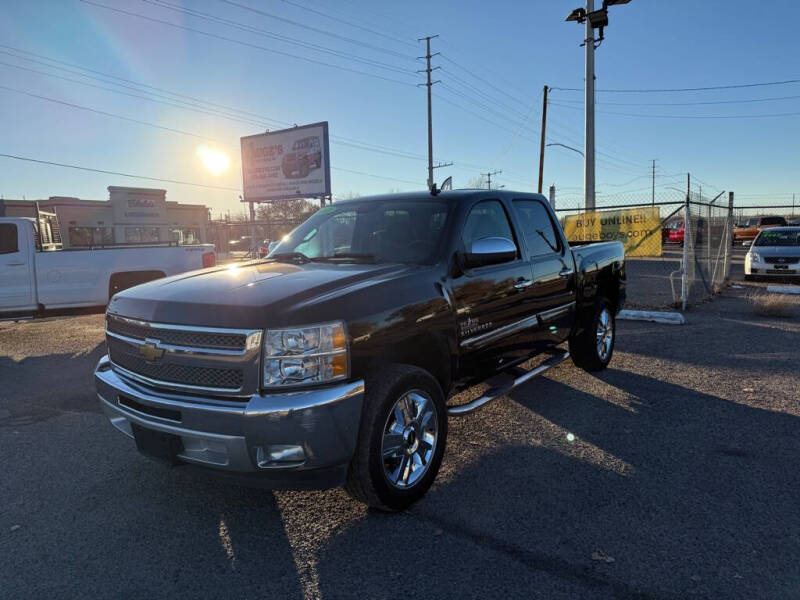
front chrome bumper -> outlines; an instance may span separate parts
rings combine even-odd
[[[284,482],[293,488],[292,480],[303,480],[303,487],[314,487],[315,472],[327,474],[321,478],[319,487],[329,487],[331,470],[343,476],[355,450],[365,386],[362,380],[313,389],[265,395],[255,394],[245,401],[198,397],[173,392],[155,391],[128,378],[113,369],[107,355],[98,363],[95,372],[97,394],[105,413],[116,428],[129,437],[134,438],[132,424],[180,437],[182,450],[176,455],[179,461],[221,472],[260,476],[280,487]],[[290,461],[264,461],[271,449],[280,456],[280,448],[302,448],[293,454]]]

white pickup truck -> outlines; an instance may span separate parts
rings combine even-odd
[[[144,282],[192,270],[215,266],[216,258],[213,245],[158,245],[117,246],[87,249],[42,249],[37,237],[36,220],[31,218],[10,218],[0,218],[0,314],[22,314],[48,310],[106,305],[114,293]]]

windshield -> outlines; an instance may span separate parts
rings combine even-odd
[[[272,250],[269,256],[288,255],[302,255],[309,259],[331,259],[374,262],[390,262],[412,264],[430,264],[434,259],[447,218],[447,203],[427,200],[415,201],[370,201],[327,206],[318,211]]]
[[[787,230],[767,230],[763,231],[754,242],[754,246],[800,246],[800,228]]]

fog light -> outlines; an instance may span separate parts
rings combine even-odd
[[[259,468],[273,468],[298,466],[305,462],[306,457],[303,448],[297,445],[271,445],[266,447],[258,446],[256,460]]]

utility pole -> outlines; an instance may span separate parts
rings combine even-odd
[[[655,204],[655,170],[656,164],[655,164],[657,159],[652,159],[652,193],[651,197],[653,207]]]
[[[585,172],[584,177],[585,199],[585,207],[587,211],[595,209],[595,108],[595,90],[594,57],[595,49],[594,30],[591,19],[586,19],[585,29],[586,33],[584,42],[586,55],[585,62]],[[594,0],[586,0],[586,13],[591,14],[594,10]]]
[[[482,176],[486,176],[487,178],[488,185],[488,189],[492,189],[491,186],[491,179],[493,175],[497,175],[502,173],[501,169],[496,171],[492,171],[485,173],[481,173]]]
[[[431,76],[432,71],[441,67],[431,67],[431,58],[440,53],[431,54],[431,40],[440,36],[434,35],[418,39],[418,41],[426,40],[426,56],[417,58],[426,58],[426,69],[419,71],[427,73],[427,83],[418,85],[427,85],[427,104],[428,126],[428,190],[433,189],[434,182],[433,175],[434,166],[433,164],[432,101],[432,85],[440,81],[432,81]]]
[[[541,194],[543,190],[543,178],[544,156],[545,151],[546,129],[547,106],[548,102],[548,94],[549,88],[546,84],[543,89],[543,98],[542,119],[541,132],[540,153],[539,168],[538,193]]]
[[[585,25],[585,36],[583,44],[586,53],[585,64],[585,171],[584,176],[585,206],[586,210],[593,210],[595,206],[595,90],[594,63],[595,43],[604,41],[604,29],[608,24],[608,6],[627,3],[631,0],[603,0],[601,9],[594,11],[594,0],[586,0],[586,7],[575,8],[567,17],[566,21],[572,21]],[[599,29],[599,38],[595,38],[593,29]]]

